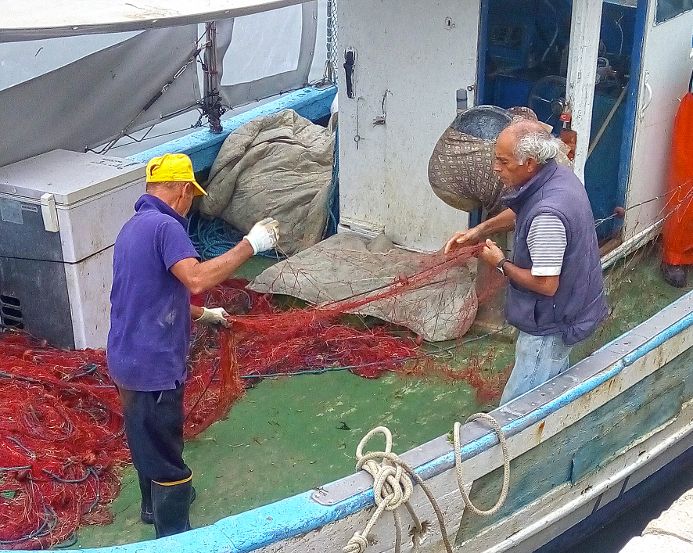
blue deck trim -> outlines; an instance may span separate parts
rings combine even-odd
[[[477,74],[475,104],[477,105],[491,103],[486,97],[486,80],[487,74],[486,70],[488,43],[489,26],[490,0],[481,0],[480,7],[480,16],[479,31],[477,47]]]
[[[627,196],[631,173],[631,161],[635,145],[635,134],[637,123],[637,110],[641,85],[642,58],[643,54],[647,23],[648,2],[637,2],[630,71],[626,104],[626,109],[624,117],[623,140],[620,155],[617,188],[617,197],[618,205],[626,207]]]
[[[321,506],[310,499],[311,492],[306,492],[254,510],[221,520],[214,525],[233,537],[234,552],[245,553],[252,551],[323,526],[359,511],[373,501],[373,496],[372,492],[357,495],[335,506]]]
[[[670,339],[693,325],[693,311],[662,331],[606,369],[595,375],[531,412],[512,421],[502,427],[505,434],[509,436],[515,435],[589,393],[619,374],[627,367],[631,365]],[[450,453],[417,468],[417,472],[424,478],[437,474],[454,466],[454,452]],[[492,432],[461,448],[462,459],[466,460],[497,444],[498,440]],[[688,295],[693,297],[692,291]],[[601,350],[610,346],[606,345]]]
[[[322,88],[307,87],[284,95],[270,102],[223,121],[223,131],[219,134],[215,134],[206,129],[201,130],[128,157],[135,162],[145,163],[151,158],[168,153],[185,153],[191,157],[195,173],[204,173],[210,169],[217,155],[222,144],[228,135],[253,119],[275,113],[287,109],[293,109],[302,116],[313,121],[329,116],[331,103],[336,94],[336,86]]]
[[[179,553],[247,553],[274,543],[310,532],[355,513],[373,504],[373,492],[369,489],[332,506],[320,505],[311,499],[311,492],[305,492],[280,501],[223,519],[212,525],[160,540],[117,546],[79,550],[85,553],[152,553],[156,550],[175,548]],[[658,347],[668,340],[693,326],[693,312],[689,312],[612,365],[531,412],[514,420],[503,426],[503,431],[509,436],[517,434],[567,405],[591,392]],[[418,467],[415,471],[425,480],[454,466],[454,454],[450,452]],[[494,433],[488,433],[461,448],[462,459],[468,459],[495,445],[498,441]],[[670,305],[675,306],[693,299],[692,291]],[[640,325],[619,338],[637,333]],[[611,344],[606,344],[599,351],[609,348]]]

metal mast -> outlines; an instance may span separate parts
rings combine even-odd
[[[219,93],[219,78],[217,52],[216,21],[213,21],[205,23],[205,30],[207,37],[203,63],[204,78],[203,97],[203,109],[208,118],[210,131],[214,133],[222,133],[222,127],[220,118],[224,111],[221,101],[221,97]]]

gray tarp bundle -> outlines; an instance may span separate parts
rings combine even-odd
[[[322,238],[327,219],[334,152],[334,136],[331,131],[300,116],[292,110],[286,110],[275,114],[253,120],[229,135],[225,141],[211,169],[206,189],[208,196],[201,199],[199,209],[203,216],[221,218],[243,232],[248,232],[254,223],[270,215],[279,221],[281,230],[279,250],[286,255],[291,255],[316,243]]]
[[[354,233],[346,233],[333,236],[298,254],[267,269],[248,286],[258,292],[290,295],[317,304],[375,294],[402,277],[409,277],[441,261],[436,256],[405,251],[397,248],[383,235],[371,240]],[[357,310],[357,314],[373,316],[408,328],[429,341],[440,341],[458,338],[468,331],[476,315],[478,304],[472,275],[466,266],[456,266],[434,276],[428,284],[393,297],[375,301]]]

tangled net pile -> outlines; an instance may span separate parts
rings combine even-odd
[[[0,547],[14,549],[49,547],[69,539],[79,525],[108,523],[112,520],[107,505],[120,491],[120,471],[130,459],[124,436],[122,414],[117,390],[108,376],[104,351],[91,350],[77,351],[58,350],[23,333],[0,333],[0,453]],[[230,378],[215,378],[216,367],[224,363],[230,366],[224,348],[215,348],[216,358],[201,359],[186,387],[185,409],[187,413],[196,413],[186,421],[185,432],[188,437],[195,436],[222,415],[231,403],[224,407],[220,403],[225,394],[231,398],[241,394],[237,389],[228,390],[236,381]]]
[[[102,506],[119,491],[118,470],[129,458],[123,437],[122,420],[117,393],[104,372],[105,354],[97,351],[67,352],[53,350],[23,335],[4,333],[0,341],[1,355],[0,384],[2,391],[0,406],[0,523],[0,546],[18,548],[48,546],[66,539],[80,523],[103,523],[109,520],[108,512]]]
[[[272,304],[267,297],[245,289],[245,281],[231,281],[209,293],[204,300],[205,305],[221,305],[231,314],[233,333],[222,333],[222,339],[218,340],[213,329],[202,329],[194,340],[192,352],[194,360],[218,357],[212,352],[219,347],[229,352],[226,356],[230,365],[227,370],[247,380],[269,376],[319,372],[329,369],[347,369],[361,377],[376,378],[389,371],[421,376],[432,374],[455,380],[465,380],[476,389],[479,400],[487,401],[498,397],[508,375],[482,370],[492,359],[492,351],[483,358],[473,358],[468,367],[461,369],[442,366],[420,349],[421,341],[412,335],[394,335],[392,325],[381,325],[370,328],[355,328],[342,321],[345,313],[351,313],[368,303],[396,297],[406,292],[426,285],[457,264],[464,263],[478,254],[482,246],[470,246],[451,256],[431,256],[431,263],[419,273],[408,277],[399,277],[390,285],[379,290],[310,308],[282,310]],[[504,281],[493,272],[478,298],[482,304],[496,293]]]
[[[0,338],[0,381],[2,393],[0,412],[0,547],[19,549],[48,547],[69,540],[79,525],[108,523],[112,518],[106,505],[119,493],[121,468],[129,461],[118,394],[108,375],[103,351],[61,351],[20,333],[1,333]],[[505,375],[483,371],[483,358],[460,370],[440,366],[424,354],[416,337],[394,335],[388,326],[358,329],[341,322],[342,315],[368,302],[396,295],[424,283],[454,263],[459,263],[478,253],[477,247],[469,248],[407,279],[402,278],[373,295],[310,308],[281,310],[268,297],[245,290],[243,281],[231,281],[200,299],[207,305],[223,305],[232,315],[232,330],[196,327],[193,337],[185,401],[185,436],[191,438],[225,415],[233,402],[241,396],[246,386],[258,378],[346,368],[361,376],[373,379],[388,370],[417,376],[435,374],[445,378],[469,381],[483,401],[498,397]]]

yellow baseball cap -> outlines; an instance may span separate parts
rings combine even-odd
[[[196,181],[191,160],[186,154],[166,154],[162,156],[153,158],[148,163],[146,169],[146,183],[169,182],[190,182],[195,186],[195,196],[207,196],[206,192]]]

